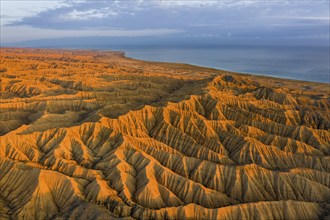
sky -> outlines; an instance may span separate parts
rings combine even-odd
[[[36,0],[32,1],[26,0],[17,1],[11,0],[1,0],[1,44],[13,44],[23,41],[69,37],[148,37],[155,38],[159,37],[187,39],[219,39],[246,42],[275,42],[302,42],[308,44],[329,44],[329,17],[330,5],[329,0],[231,0],[137,0],[108,1],[98,0]]]

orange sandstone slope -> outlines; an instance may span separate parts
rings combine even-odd
[[[329,217],[330,202],[330,113],[329,84],[313,83],[234,73],[181,64],[147,62],[130,59],[117,52],[112,52],[1,48],[0,91],[0,219],[101,219],[116,218],[139,219],[320,219]]]

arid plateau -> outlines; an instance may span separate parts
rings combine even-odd
[[[125,57],[121,52],[86,50],[68,50],[1,48],[0,89],[0,219],[230,219],[330,219],[330,84],[307,82],[236,73],[182,64],[141,61]]]

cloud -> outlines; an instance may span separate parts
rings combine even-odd
[[[65,15],[62,16],[61,19],[68,20],[80,20],[84,21],[85,20],[89,20],[93,18],[101,19],[106,18],[111,15],[111,16],[115,16],[119,13],[115,12],[113,12],[108,8],[106,8],[101,10],[99,9],[91,9],[87,10],[79,11],[75,9]]]
[[[62,32],[64,36],[71,31],[78,33],[92,33],[91,29],[105,33],[121,30],[129,31],[152,30],[159,35],[159,30],[172,30],[160,33],[187,36],[200,36],[225,37],[236,38],[250,38],[263,37],[276,38],[306,36],[311,33],[316,36],[327,36],[329,32],[329,6],[328,1],[294,1],[270,0],[266,1],[254,0],[210,0],[206,1],[196,0],[153,0],[99,1],[75,0],[68,1],[54,1],[54,6],[46,6],[44,1],[40,1],[36,11],[26,14],[16,9],[17,13],[12,16],[21,18],[11,20],[7,17],[7,22],[4,26],[12,27],[11,31],[20,27],[28,27],[41,31],[56,30],[56,37]],[[8,12],[3,16],[10,16]]]
[[[185,28],[191,24],[228,22],[229,23],[242,23],[242,20],[247,22],[255,19],[255,11],[246,9],[257,1],[187,1],[165,1],[161,0],[157,1],[97,1],[97,3],[89,1],[85,1],[73,4],[69,6],[43,11],[33,16],[29,16],[17,21],[11,22],[11,26],[27,25],[39,28],[68,29],[83,29],[91,27],[103,27],[131,29],[152,28]],[[236,13],[245,18],[241,20]]]
[[[40,13],[46,11],[50,10],[54,10],[68,6],[69,6],[68,2],[62,1],[55,1],[57,0],[49,1],[42,1],[44,0],[36,1],[27,0],[23,1],[9,0],[3,0],[5,1],[1,1],[1,8],[0,6],[1,11],[0,15],[1,17],[1,26],[2,26],[20,21],[27,17],[36,16]]]
[[[322,21],[329,22],[329,16],[322,16],[324,17],[318,16],[297,16],[295,17],[280,17],[278,18],[285,19],[300,20],[305,20],[318,21]]]

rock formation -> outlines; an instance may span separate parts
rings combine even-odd
[[[321,219],[330,216],[330,98],[329,84],[314,83],[235,73],[181,64],[146,62],[127,58],[118,52],[1,48],[0,96],[0,219],[107,219],[111,218],[138,219]]]

